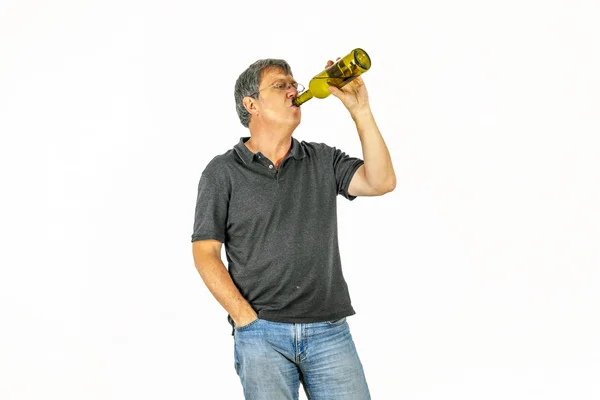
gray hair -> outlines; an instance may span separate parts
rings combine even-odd
[[[282,69],[286,74],[293,75],[289,65],[285,60],[279,59],[261,59],[250,65],[245,71],[241,73],[236,82],[234,94],[236,105],[236,110],[239,117],[240,121],[244,127],[248,127],[251,115],[245,107],[243,103],[243,98],[252,94],[258,91],[261,80],[263,70],[273,68]]]

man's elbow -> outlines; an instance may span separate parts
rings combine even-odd
[[[376,190],[378,193],[378,195],[383,195],[387,193],[389,193],[395,190],[396,186],[396,178],[397,177],[393,176],[387,180],[383,183],[377,186]]]
[[[389,185],[387,193],[394,191],[396,187],[396,179],[395,179],[390,183],[390,187]]]

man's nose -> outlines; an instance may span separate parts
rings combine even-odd
[[[293,98],[297,97],[298,93],[297,87],[296,89],[293,85],[289,85],[291,86],[287,89],[287,97],[291,97]]]

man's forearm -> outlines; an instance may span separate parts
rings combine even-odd
[[[211,293],[227,312],[238,326],[243,326],[255,319],[257,315],[250,305],[241,294],[231,278],[225,266],[219,257],[205,256],[195,260],[196,267],[201,277]]]
[[[370,186],[381,189],[394,190],[396,183],[396,178],[390,154],[385,142],[380,132],[370,108],[371,107],[363,107],[363,108],[351,111],[351,115],[356,125],[361,142],[366,178]]]

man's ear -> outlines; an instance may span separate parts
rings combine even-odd
[[[244,106],[251,115],[258,115],[258,110],[255,103],[256,101],[257,100],[251,97],[247,96],[243,98],[243,104]]]

